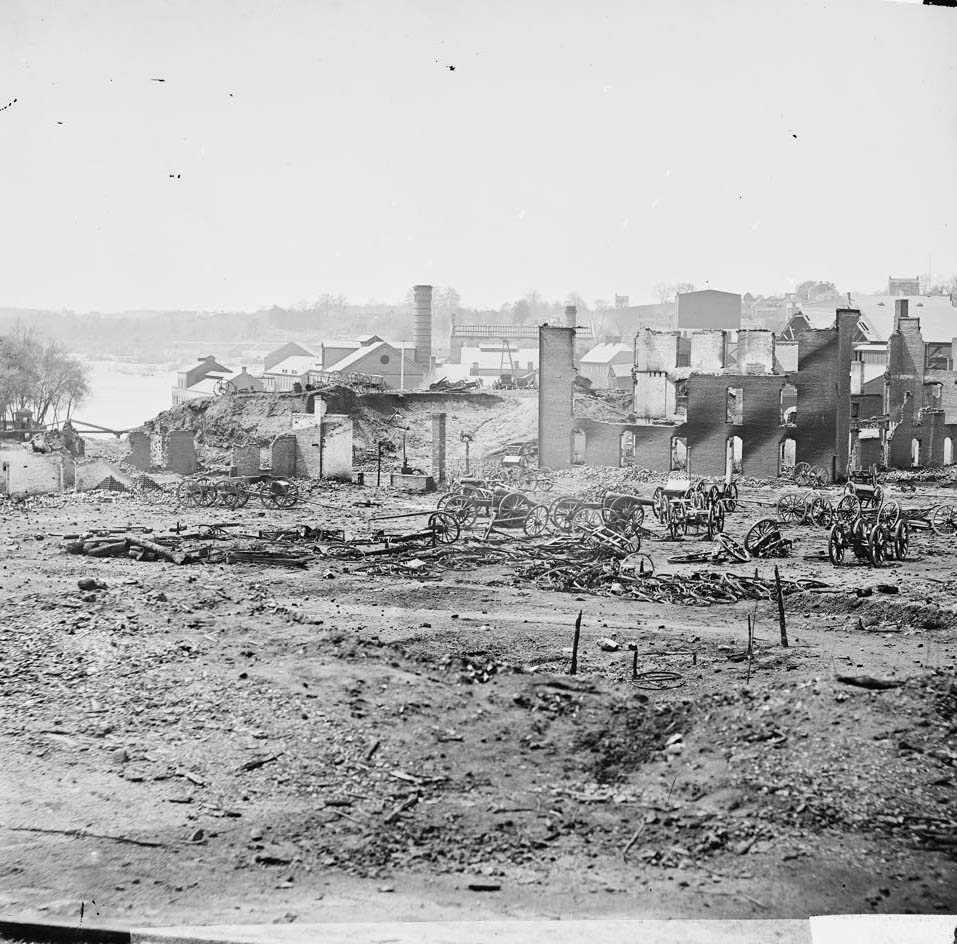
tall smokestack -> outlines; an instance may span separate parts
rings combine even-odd
[[[427,374],[431,372],[432,334],[432,285],[415,285],[413,289],[415,314],[413,338],[418,363],[425,369]]]
[[[571,328],[577,328],[577,305],[565,305],[565,326]]]

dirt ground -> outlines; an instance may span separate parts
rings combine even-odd
[[[909,560],[876,570],[856,562],[839,569],[811,557],[826,546],[826,532],[802,528],[782,576],[819,578],[831,592],[802,592],[785,598],[790,646],[780,646],[776,607],[766,601],[699,607],[643,603],[627,597],[543,590],[506,564],[443,572],[438,579],[369,575],[354,564],[320,557],[305,571],[245,564],[187,566],[67,555],[57,536],[97,528],[241,521],[248,530],[308,523],[366,533],[375,515],[434,505],[436,496],[416,498],[381,489],[338,487],[311,493],[339,510],[303,505],[288,511],[179,510],[168,493],[61,495],[0,508],[0,911],[22,919],[73,920],[118,924],[572,916],[795,917],[834,912],[945,912],[957,910],[957,814],[953,798],[957,757],[957,540],[923,533],[914,536]],[[747,487],[726,528],[738,540],[779,492]],[[645,539],[659,572],[689,573],[707,566],[667,564],[667,557],[706,545]],[[632,643],[641,669],[671,671],[677,687],[660,691],[632,680]],[[901,680],[902,686],[875,692],[837,682],[842,674]],[[945,488],[895,495],[905,507],[925,506],[954,495]],[[579,674],[569,676],[573,625],[583,611]],[[774,561],[716,567],[768,578]],[[754,659],[745,658],[748,614],[756,617]],[[91,576],[106,588],[80,591],[76,581]]]

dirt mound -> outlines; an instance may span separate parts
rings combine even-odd
[[[860,626],[866,631],[892,631],[898,629],[939,630],[954,626],[957,616],[952,609],[933,603],[922,603],[899,599],[892,595],[872,591],[870,595],[858,596],[847,594],[822,594],[811,592],[796,594],[790,598],[794,609],[816,614],[837,615],[846,615],[850,623]]]

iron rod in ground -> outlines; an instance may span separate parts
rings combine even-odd
[[[748,662],[746,684],[749,684],[752,664],[753,646],[753,631],[751,615],[750,614],[747,618],[748,624],[748,641],[747,652]]]
[[[779,572],[779,568],[775,564],[775,579],[779,618],[781,646],[786,647],[789,645],[787,636],[783,596],[782,587]]]
[[[570,671],[570,675],[576,675],[578,664],[578,653],[580,638],[580,631],[583,612],[584,611],[580,610],[575,625],[575,630],[573,642],[572,659]]]

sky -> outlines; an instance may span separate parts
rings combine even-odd
[[[468,307],[497,307],[534,289],[550,298],[631,296],[632,303],[654,300],[655,283],[682,281],[735,292],[772,293],[813,277],[856,291],[878,291],[889,275],[957,275],[957,10],[878,0],[588,0],[533,0],[145,1],[5,0],[0,11],[0,175],[5,207],[0,228],[0,306],[107,311],[138,309],[252,310],[342,293],[352,302],[401,300],[413,283],[453,285]]]

